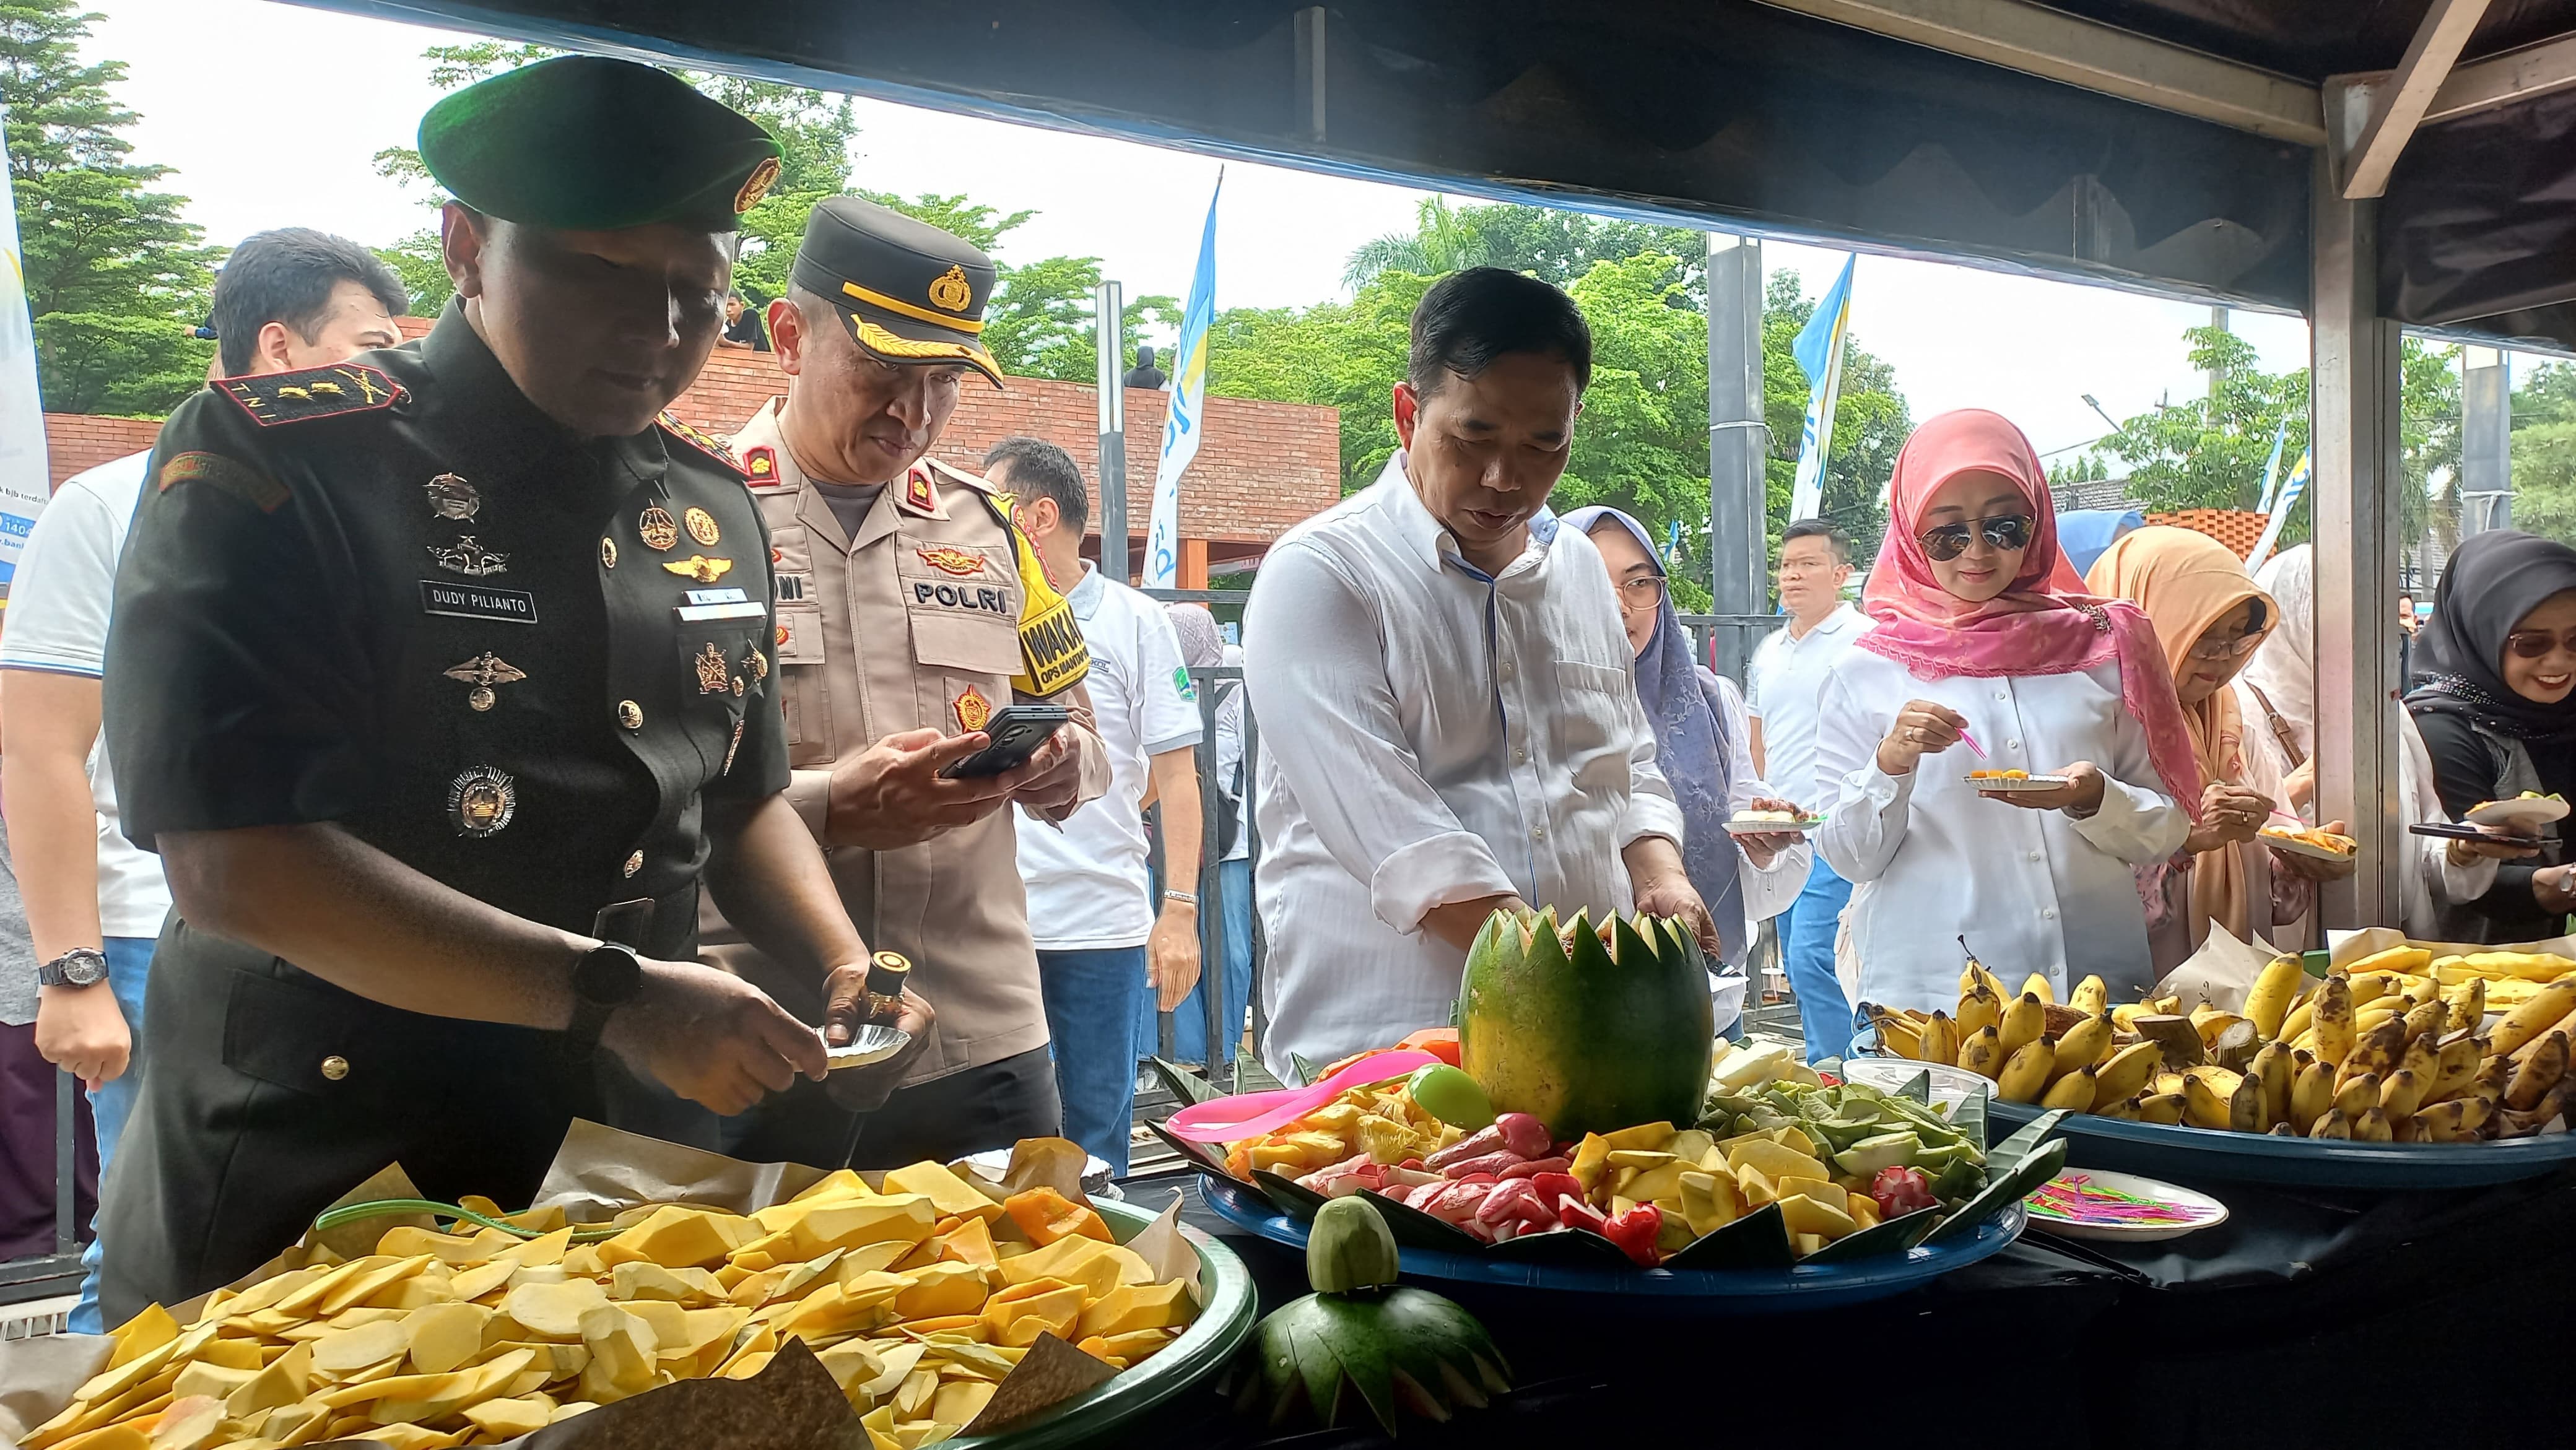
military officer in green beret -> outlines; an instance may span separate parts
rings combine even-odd
[[[152,1065],[106,1198],[108,1322],[230,1282],[296,1239],[313,1214],[372,1172],[398,1161],[429,1197],[527,1201],[574,1116],[600,1116],[598,1082],[616,1066],[725,1115],[827,1071],[827,1040],[844,1040],[863,1010],[866,948],[786,790],[767,532],[731,458],[661,410],[693,379],[720,331],[742,213],[778,174],[778,147],[757,125],[658,70],[610,59],[569,56],[501,75],[444,98],[420,127],[423,161],[452,195],[442,234],[457,297],[425,339],[328,368],[220,382],[180,405],[159,438],[118,581],[104,706],[128,835],[162,855],[177,907],[159,943],[147,1027]],[[700,884],[734,924],[828,1004],[822,1034],[740,978],[694,962]],[[903,1074],[901,1060],[831,1077],[854,1102],[883,1097]],[[926,1041],[931,1014],[912,998],[901,1023]]]

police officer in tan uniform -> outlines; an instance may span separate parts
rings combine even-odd
[[[844,903],[869,942],[912,958],[919,991],[939,1005],[931,1041],[887,1105],[861,1119],[809,1087],[761,1107],[728,1146],[744,1158],[882,1167],[957,1156],[1059,1131],[1060,1112],[1014,831],[1047,829],[1108,787],[1109,763],[1080,682],[1089,665],[1076,621],[1011,523],[1011,506],[979,478],[927,458],[972,371],[1001,387],[1000,369],[978,338],[996,270],[983,253],[945,231],[846,196],[817,205],[769,328],[789,385],[736,432],[732,441],[771,533],[777,594],[775,635],[792,780],[787,794],[825,851]],[[1026,765],[995,778],[942,780],[940,769],[983,748],[987,720],[1015,700],[1062,703],[1074,716]],[[701,922],[708,955],[803,1011],[811,983],[775,971],[711,910]]]

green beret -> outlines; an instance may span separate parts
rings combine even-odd
[[[964,362],[980,371],[998,387],[1002,384],[1001,368],[981,341],[985,308],[998,278],[994,262],[980,249],[945,231],[882,206],[853,197],[828,198],[814,208],[790,273],[793,283],[835,304],[860,346],[894,363]]]
[[[482,81],[444,97],[425,114],[419,130],[419,151],[430,174],[465,206],[498,219],[559,230],[613,230],[664,222],[716,231],[736,231],[738,215],[758,201],[778,175],[780,147],[758,124],[660,69],[604,56],[569,56],[545,60]]]

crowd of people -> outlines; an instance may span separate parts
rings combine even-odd
[[[1953,996],[1961,937],[2001,970],[2138,990],[2218,929],[2291,947],[2316,938],[2316,883],[2346,869],[2271,850],[2259,830],[2316,816],[2312,563],[2294,549],[2253,577],[2218,543],[2169,527],[2133,531],[2076,575],[2029,442],[1994,412],[1952,411],[1918,427],[1894,467],[1888,531],[1855,608],[1845,540],[1815,520],[1789,527],[1777,563],[1783,622],[1739,689],[1696,655],[1650,529],[1617,507],[1550,508],[1580,428],[1593,342],[1574,300],[1528,275],[1474,267],[1424,293],[1390,404],[1400,445],[1375,482],[1276,541],[1231,646],[1203,607],[1158,605],[1081,556],[1091,503],[1079,464],[1056,442],[1005,438],[967,470],[932,455],[969,380],[1005,385],[980,335],[997,268],[964,240],[854,197],[816,205],[782,295],[755,313],[730,287],[740,217],[778,174],[777,146],[750,121],[649,67],[578,56],[512,70],[441,100],[421,126],[455,297],[423,339],[397,345],[402,289],[363,249],[296,229],[246,240],[217,283],[218,372],[142,453],[67,483],[21,559],[0,656],[7,818],[38,964],[32,1047],[90,1088],[104,1183],[77,1328],[192,1296],[261,1263],[350,1185],[397,1161],[431,1199],[525,1197],[577,1116],[756,1161],[883,1167],[1061,1133],[1123,1170],[1138,1063],[1168,1011],[1183,1059],[1231,1056],[1252,1010],[1250,902],[1269,945],[1260,1051],[1281,1077],[1448,1022],[1467,950],[1498,908],[1675,916],[1705,947],[1723,999],[1774,918],[1813,1057],[1845,1050],[1862,1000],[1928,1008]],[[2464,543],[2443,579],[2402,716],[2404,809],[2423,822],[2576,774],[2576,552],[2502,532]],[[2550,935],[2576,898],[2554,843],[2413,839],[2406,925],[2469,941]],[[664,412],[722,344],[774,349],[785,390],[713,438]],[[1218,961],[1199,961],[1202,856],[1226,891]],[[51,1116],[11,1110],[11,1157],[41,1164]],[[876,1025],[905,1034],[894,1056],[838,1067],[833,1058]],[[1232,667],[1243,682],[1202,703],[1193,672]],[[1202,718],[1219,802],[1201,802]]]

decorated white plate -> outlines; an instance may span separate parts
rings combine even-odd
[[[2023,1200],[2033,1225],[2071,1238],[2149,1242],[2173,1238],[2223,1223],[2229,1215],[2226,1206],[2217,1199],[2188,1188],[2158,1180],[2092,1169],[2066,1169]]]
[[[1792,833],[1810,833],[1821,826],[1826,819],[1820,815],[1791,820],[1775,820],[1755,818],[1734,818],[1725,822],[1723,828],[1730,833],[1742,835]]]
[[[2070,783],[2070,777],[2058,775],[2033,775],[2020,778],[1970,775],[1964,778],[1969,787],[1980,792],[2015,793],[2052,790]]]
[[[2352,851],[2340,851],[2320,846],[2295,836],[2273,833],[2267,830],[2259,834],[2264,844],[2287,854],[2337,862],[2350,862],[2356,854]]]
[[[2569,816],[2570,807],[2564,799],[2554,796],[2547,796],[2486,802],[2471,809],[2463,819],[2474,825],[2502,827],[2528,833]]]

